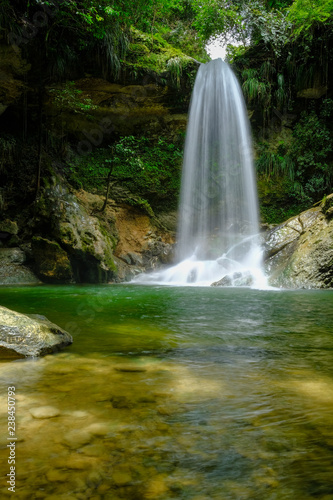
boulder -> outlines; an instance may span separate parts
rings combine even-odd
[[[25,315],[0,306],[0,358],[25,357],[36,357],[57,351],[66,346],[71,344],[73,340],[69,333],[48,320],[45,316],[35,315]]]
[[[57,242],[40,237],[34,237],[32,240],[32,252],[35,262],[35,270],[38,276],[44,281],[52,283],[59,282],[69,282],[73,281],[73,272],[69,258],[66,252],[60,246]]]
[[[269,231],[265,239],[265,265],[270,285],[279,287],[294,288],[333,288],[333,221],[332,217],[333,195],[329,195],[321,204],[306,211]]]
[[[40,283],[40,281],[30,269],[25,265],[26,255],[24,251],[17,247],[12,248],[0,248],[0,284],[33,284]]]
[[[215,287],[226,286],[232,286],[232,280],[230,276],[226,275],[223,278],[218,281],[212,283],[211,286]]]

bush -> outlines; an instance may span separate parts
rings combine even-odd
[[[106,179],[112,166],[112,179],[122,186],[126,188],[141,199],[143,204],[146,200],[154,210],[169,208],[173,209],[177,207],[180,187],[181,167],[183,152],[183,141],[181,137],[176,145],[165,138],[154,139],[145,137],[128,136],[121,139],[111,147],[100,149],[84,157],[78,157],[67,166],[67,175],[70,181],[76,188],[93,189],[103,192],[106,184]]]

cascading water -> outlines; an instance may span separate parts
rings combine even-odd
[[[241,89],[236,77],[228,64],[219,59],[200,65],[192,95],[186,139],[184,156],[176,254],[178,264],[165,270],[138,277],[135,281],[181,284],[209,285],[222,279],[225,285],[260,285],[264,278],[261,268],[261,253],[258,241],[258,210],[256,186],[253,168],[251,136],[248,117]]]

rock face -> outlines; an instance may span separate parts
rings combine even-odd
[[[78,199],[59,178],[53,177],[51,183],[45,190],[36,206],[36,212],[34,223],[38,232],[49,237],[34,237],[32,243],[32,250],[35,262],[36,271],[43,281],[54,282],[66,282],[71,281],[93,283],[112,281],[116,276],[116,267],[113,260],[114,239],[112,233],[103,228],[98,218],[88,213]]]
[[[91,114],[94,118],[93,122],[81,114],[75,115],[71,112],[64,110],[61,115],[61,120],[59,120],[59,111],[55,105],[51,92],[45,109],[48,116],[48,126],[53,130],[57,130],[60,135],[66,133],[71,135],[79,140],[77,147],[80,154],[85,154],[93,146],[97,146],[113,134],[128,135],[136,134],[139,129],[141,133],[171,134],[186,130],[187,114],[172,108],[174,97],[174,90],[156,84],[148,83],[140,85],[120,85],[97,78],[86,78],[75,81],[76,88],[81,90],[80,98],[89,99],[96,108],[91,110]]]
[[[333,194],[325,199],[319,206],[306,211],[271,230],[266,236],[265,245],[265,258],[266,270],[269,277],[269,281],[272,286],[292,288],[333,288]]]
[[[105,228],[112,233],[112,237],[115,243],[113,253],[117,269],[116,281],[126,281],[132,278],[138,273],[153,270],[161,265],[171,263],[174,239],[172,229],[166,228],[162,219],[150,215],[138,208],[130,205],[125,201],[129,193],[113,192],[114,199],[110,199],[103,217],[103,223]],[[82,191],[75,193],[79,201],[89,213],[97,210],[103,203],[103,197]]]
[[[66,282],[73,282],[73,270],[68,255],[60,246],[57,242],[51,241],[41,237],[34,237],[32,240],[32,252],[35,262],[34,266],[37,274],[40,278],[42,280],[50,283],[59,281]]]
[[[26,255],[24,251],[17,247],[12,248],[0,248],[0,284],[35,284],[41,282],[30,269],[30,268],[25,265]]]
[[[25,315],[0,306],[0,358],[16,357],[39,356],[54,352],[72,343],[72,337],[65,331],[51,322],[43,316],[35,315]]]
[[[172,223],[176,216],[171,216],[171,222],[166,214],[160,219],[154,215],[148,215],[144,210],[128,204],[129,192],[113,192],[114,198],[110,197],[105,210],[101,212],[105,197],[83,191],[72,191],[60,176],[55,175],[41,191],[39,198],[29,210],[16,221],[5,220],[0,227],[6,237],[0,245],[0,284],[31,284],[43,282],[48,283],[98,283],[128,281],[140,272],[150,271],[160,266],[171,262],[174,239]],[[8,248],[3,245],[9,246],[15,236],[16,247]],[[169,223],[170,228],[165,227],[164,220]]]

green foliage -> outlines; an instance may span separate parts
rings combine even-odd
[[[136,80],[145,73],[156,75],[161,75],[163,79],[163,83],[167,83],[179,90],[182,82],[185,86],[192,81],[192,74],[196,73],[198,64],[191,58],[182,53],[181,50],[172,46],[158,33],[154,35],[154,39],[148,34],[138,30],[132,27],[130,31],[132,41],[129,46],[128,54],[126,60],[122,62],[130,72],[131,76]]]
[[[267,146],[263,145],[263,149],[266,154],[266,158],[260,158],[257,162],[258,171],[257,176],[258,192],[259,196],[261,221],[271,224],[278,224],[298,214],[309,207],[309,201],[301,196],[297,190],[297,186],[295,186],[295,182],[288,177],[288,167],[282,163],[288,163],[288,159],[278,158],[279,154],[269,153]],[[269,169],[267,176],[266,169]]]
[[[290,205],[283,206],[277,205],[266,205],[268,206],[262,205],[260,207],[260,215],[262,221],[268,224],[279,224],[297,215],[308,208],[308,204],[294,204]]]
[[[330,118],[333,113],[333,103],[332,99],[325,99],[319,111],[312,110],[303,113],[294,128],[291,142],[287,144],[281,141],[273,150],[268,143],[262,143],[259,148],[259,154],[256,163],[258,175],[261,183],[261,191],[277,190],[275,186],[283,184],[277,199],[272,198],[271,194],[268,198],[266,193],[263,197],[266,201],[263,206],[266,206],[266,213],[269,207],[274,210],[281,205],[282,198],[284,207],[303,205],[306,209],[306,204],[315,202],[331,192],[333,183],[332,140],[330,128]]]
[[[85,114],[93,110],[97,109],[97,106],[93,104],[91,98],[81,98],[82,90],[77,89],[75,86],[75,82],[71,81],[64,84],[61,89],[56,88],[48,89],[53,98],[54,105],[62,111],[68,109],[76,113]]]
[[[323,23],[331,17],[333,13],[333,0],[322,0],[318,1],[312,0],[295,0],[289,9],[288,19],[293,25],[293,34],[295,38],[302,34],[303,35],[311,29],[316,24]]]
[[[110,167],[112,164],[112,180],[134,194],[133,203],[143,205],[147,202],[154,210],[168,207],[174,209],[177,205],[180,186],[180,179],[182,156],[182,143],[174,144],[163,138],[156,140],[145,137],[137,137],[129,136],[121,139],[110,148],[100,149],[84,157],[79,157],[67,166],[67,175],[71,183],[76,187],[82,187],[86,189],[96,189],[103,192]],[[112,189],[110,194],[112,198]]]
[[[133,193],[139,194],[142,198],[147,199],[153,207],[158,207],[163,200],[169,204],[175,206],[180,186],[180,174],[182,158],[182,149],[162,138],[158,139],[157,142],[145,137],[139,138],[130,136],[122,139],[115,145],[113,161],[114,162],[113,177],[120,182],[125,184]]]
[[[136,64],[139,69],[141,61],[134,60],[136,55],[146,56],[143,66],[144,69],[166,71],[166,63],[170,59],[178,56],[184,58],[180,45],[171,34],[175,25],[183,27],[183,45],[193,53],[204,56],[203,43],[199,41],[195,31],[191,24],[194,15],[190,0],[138,0],[134,2],[127,0],[64,0],[60,1],[31,0],[15,1],[2,0],[0,7],[0,20],[5,35],[9,36],[13,33],[20,32],[20,27],[31,26],[33,31],[18,43],[24,52],[34,52],[34,62],[39,71],[45,73],[45,80],[49,75],[54,80],[72,79],[79,73],[86,71],[90,73],[101,72],[104,78],[119,79],[129,54],[129,63]],[[136,42],[132,36],[132,28],[146,35],[148,40],[144,42],[150,53],[151,62],[149,67],[147,54],[142,53],[138,47],[143,41]],[[33,26],[36,14],[41,14],[43,8],[47,14],[44,15],[45,26]],[[173,52],[161,58],[163,51],[169,52],[173,43],[176,47]],[[163,35],[170,37],[167,44]],[[153,50],[154,44],[158,44],[157,51]]]
[[[167,64],[167,68],[170,74],[171,78],[172,81],[175,86],[179,88],[180,86],[181,77],[183,72],[183,66],[185,66],[184,61],[181,57],[175,57],[168,60]]]
[[[333,149],[330,132],[324,120],[313,110],[309,112],[303,112],[300,120],[295,127],[293,134],[294,140],[290,149],[290,157],[295,161],[297,168],[295,175],[295,179],[303,186],[305,196],[312,200],[316,200],[318,197],[328,193],[331,189],[332,183],[332,164],[330,160],[330,155]],[[327,105],[324,112],[326,117],[330,116]]]
[[[248,102],[249,103],[258,103],[260,106],[265,119],[269,112],[272,98],[271,84],[268,80],[264,81],[260,76],[258,70],[254,69],[245,69],[242,73],[242,77],[243,81],[242,88],[244,95]]]
[[[249,46],[249,42],[253,45],[263,41],[276,55],[279,55],[290,36],[291,24],[284,9],[280,10],[272,7],[272,1],[270,6],[261,0],[239,1],[221,0],[194,0],[196,12],[196,18],[195,25],[202,38],[207,41],[215,37],[224,37],[225,41],[230,39]]]
[[[285,176],[292,181],[294,181],[295,175],[295,165],[293,161],[290,157],[286,152],[284,145],[280,144],[276,152],[269,151],[269,145],[266,143],[261,143],[259,151],[260,151],[260,155],[256,163],[257,170],[259,174],[264,174],[266,178],[275,177],[280,177]]]

